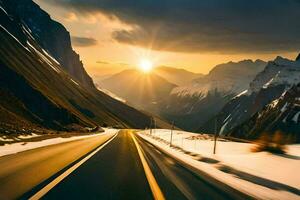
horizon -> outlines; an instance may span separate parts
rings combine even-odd
[[[238,200],[243,199],[300,199],[300,173],[296,173],[300,167],[300,20],[300,0],[255,0],[251,1],[241,0],[80,0],[0,0],[0,195],[0,199],[122,199],[126,200],[139,199],[171,200],[196,199]]]

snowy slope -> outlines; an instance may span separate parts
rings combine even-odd
[[[254,80],[250,83],[250,92],[257,92],[261,90],[262,88],[266,89],[266,88],[283,84],[284,85],[290,86],[296,83],[300,83],[300,62],[298,61],[294,61],[283,58],[279,56],[273,61],[268,63],[268,64],[264,70],[256,76]]]
[[[250,83],[258,72],[262,71],[266,63],[259,60],[253,61],[249,60],[246,60],[235,63],[236,62],[231,62],[219,65],[212,69],[209,74],[196,79],[188,85],[174,88],[172,91],[170,96],[161,109],[161,113],[163,116],[171,121],[175,121],[177,126],[186,130],[193,131],[197,130],[200,126],[210,118],[217,114],[230,99],[247,89]]]
[[[233,130],[230,135],[237,137],[241,137],[242,133],[247,133],[246,137],[249,139],[254,139],[258,137],[263,133],[267,132],[271,134],[277,131],[279,131],[284,134],[289,135],[290,140],[292,140],[288,142],[300,142],[300,88],[300,84],[293,86],[290,90],[286,91],[278,98],[274,100],[269,104],[264,107],[261,111],[256,114],[240,126]]]
[[[256,74],[260,72],[264,67],[266,63],[260,60],[253,61],[251,60],[246,60],[238,62],[231,62],[219,65],[218,65],[211,70],[208,75],[194,80],[191,84],[185,86],[179,87],[173,89],[172,94],[175,94],[179,96],[184,96],[186,95],[193,96],[195,95],[204,96],[210,91],[216,90],[220,92],[237,94],[243,91],[248,88],[250,82],[252,81]]]
[[[264,70],[258,74],[250,84],[250,86],[245,93],[234,98],[224,106],[224,107],[220,112],[217,117],[218,124],[218,128],[221,134],[226,134],[232,129],[249,119],[253,115],[262,109],[266,105],[270,103],[281,96],[283,92],[287,90],[292,86],[300,82],[300,61],[295,61],[289,60],[281,57],[277,57],[274,61],[269,62]],[[213,118],[204,125],[200,130],[204,130],[212,124],[216,120]]]
[[[297,172],[300,166],[299,158],[300,154],[300,145],[287,145],[287,155],[282,156],[265,152],[252,152],[251,150],[256,144],[236,142],[220,139],[217,141],[216,154],[213,154],[213,148],[214,142],[212,137],[208,135],[179,131],[173,131],[172,143],[173,147],[169,146],[171,130],[156,129],[152,131],[152,135],[149,135],[149,131],[143,131],[139,133],[140,136],[154,145],[153,148],[157,148],[185,163],[208,174],[218,180],[254,197],[254,199],[276,199],[280,200],[287,199],[299,199],[300,176]]]

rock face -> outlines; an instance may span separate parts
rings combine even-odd
[[[299,61],[300,59],[300,52],[296,59],[296,61]]]
[[[260,60],[253,61],[249,60],[245,60],[236,63],[232,62],[224,64],[218,65],[211,70],[208,74],[194,80],[189,84],[184,86],[174,88],[172,91],[170,96],[161,109],[161,115],[171,121],[175,121],[177,126],[187,130],[194,131],[198,129],[201,125],[220,111],[224,105],[234,97],[248,88],[251,81],[252,81],[256,74],[263,70],[266,63]]]
[[[268,104],[260,111],[254,115],[248,120],[233,130],[228,134],[231,136],[238,137],[242,137],[248,139],[257,139],[262,134],[273,134],[278,131],[284,134],[289,136],[290,140],[292,140],[288,142],[300,142],[300,137],[299,133],[300,127],[300,84],[293,86],[285,92],[278,98],[274,100],[269,104]]]
[[[231,130],[248,120],[254,115],[262,110],[265,106],[281,96],[283,92],[287,90],[294,85],[300,83],[300,61],[295,61],[289,60],[281,57],[277,57],[274,61],[270,61],[262,72],[260,72],[250,84],[247,92],[234,98],[224,106],[217,116],[213,118],[204,125],[201,129],[205,130],[208,126],[212,130],[212,125],[216,120],[218,123],[218,129],[221,134],[225,135],[230,134]]]
[[[85,70],[82,63],[79,58],[79,56],[72,48],[71,44],[70,35],[68,31],[59,23],[51,19],[50,16],[31,0],[20,0],[16,1],[10,0],[0,0],[3,7],[8,13],[21,21],[24,25],[28,27],[31,32],[33,36],[41,46],[44,49],[61,64],[66,71],[71,75],[73,79],[79,82],[86,87],[94,87],[93,81],[89,76]]]
[[[65,67],[45,49],[40,37],[34,34],[27,24],[16,14],[7,10],[5,6],[14,1],[1,1],[0,4],[0,75],[0,132],[12,130],[11,134],[16,131],[43,128],[53,130],[74,131],[81,131],[95,128],[99,126],[108,126],[127,127],[144,128],[150,125],[150,117],[146,114],[118,101],[99,91],[93,86],[84,85],[67,72]],[[18,2],[26,7],[25,3],[28,3],[28,7],[34,5],[31,1],[23,0]],[[48,31],[52,33],[56,26],[49,27]]]

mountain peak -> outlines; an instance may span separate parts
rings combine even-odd
[[[290,60],[286,58],[280,57],[282,56],[277,56],[273,62],[277,64],[277,65],[288,66],[298,67],[300,66],[299,63],[292,60]],[[299,60],[298,56],[296,60],[298,59]]]
[[[274,62],[280,62],[281,61],[286,60],[286,59],[280,56],[277,56],[274,60]]]
[[[253,62],[256,63],[261,63],[266,64],[266,62],[265,61],[260,59],[257,59]]]
[[[296,58],[296,61],[300,61],[300,52]]]
[[[41,47],[60,63],[63,68],[72,76],[72,78],[79,82],[84,86],[88,88],[94,88],[93,82],[91,78],[87,73],[79,56],[73,49],[71,43],[70,34],[62,24],[58,22],[53,20],[48,13],[40,8],[41,7],[31,0],[25,0],[21,1],[0,1],[3,8],[11,17],[21,20],[22,22],[30,31],[35,40],[39,43]]]

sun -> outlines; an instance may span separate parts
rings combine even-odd
[[[145,73],[149,73],[153,68],[153,64],[150,60],[146,59],[142,59],[141,61],[140,59],[139,68],[139,69]]]

